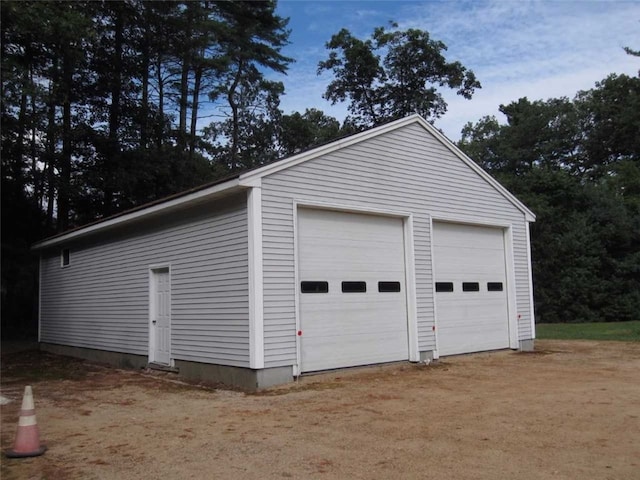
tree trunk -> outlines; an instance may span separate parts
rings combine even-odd
[[[158,55],[157,64],[157,75],[158,93],[159,97],[158,102],[158,117],[156,123],[156,141],[157,149],[161,151],[163,143],[164,123],[164,82],[162,74],[162,55]]]
[[[243,63],[241,59],[238,63],[238,69],[234,78],[234,80],[227,93],[228,102],[232,111],[232,132],[230,158],[230,168],[234,171],[237,167],[237,163],[239,139],[239,109],[235,97],[236,91],[241,79]]]
[[[46,159],[47,197],[46,232],[51,233],[54,229],[53,219],[54,213],[56,190],[55,164],[56,162],[56,107],[57,71],[58,66],[56,60],[54,60],[49,88],[47,106],[47,115],[48,119],[47,126],[47,138],[45,159]]]
[[[187,126],[187,117],[189,90],[189,74],[191,69],[192,55],[192,47],[189,43],[193,41],[191,25],[193,20],[192,14],[192,7],[188,1],[186,4],[186,17],[184,37],[184,45],[181,46],[183,53],[182,58],[179,106],[179,124],[177,140],[178,147],[183,151],[186,149]]]
[[[109,132],[107,156],[105,159],[105,175],[103,208],[102,215],[107,216],[114,212],[114,192],[116,188],[116,182],[115,173],[119,164],[120,148],[118,137],[118,129],[120,121],[121,98],[122,84],[122,59],[123,37],[123,21],[121,9],[115,6],[114,11],[114,42],[113,63],[111,83],[111,104],[109,110]]]
[[[12,175],[17,186],[20,190],[24,188],[24,181],[22,168],[23,166],[24,144],[26,133],[26,120],[28,96],[27,92],[28,90],[29,71],[26,67],[22,75],[21,90],[21,94],[18,121],[17,142],[14,161],[12,163]],[[29,53],[27,49],[27,54]]]
[[[71,101],[72,79],[73,74],[71,58],[69,56],[69,52],[63,50],[63,70],[62,75],[63,109],[62,154],[60,164],[60,171],[58,195],[58,217],[57,228],[58,232],[64,231],[69,227],[71,177],[72,144],[71,133],[72,135],[71,122]]]
[[[33,196],[39,207],[41,207],[42,197],[41,176],[38,167],[37,136],[37,126],[36,117],[37,111],[36,96],[35,92],[32,92],[31,99],[31,115],[32,115],[30,128],[31,128],[30,148],[31,166],[33,189],[34,191]],[[33,75],[33,68],[30,68],[30,84],[34,86]]]
[[[179,110],[179,123],[177,143],[181,150],[184,150],[186,145],[185,139],[186,135],[186,129],[188,101],[189,71],[190,68],[188,54],[187,52],[183,58],[181,74]]]
[[[199,103],[199,98],[203,71],[203,67],[200,63],[195,71],[194,85],[192,99],[191,122],[189,144],[189,160],[193,159],[197,138],[197,118]]]
[[[142,55],[142,89],[141,110],[140,133],[140,149],[146,149],[148,145],[149,107],[149,73],[151,64],[150,57],[150,36],[149,31],[150,27],[149,8],[143,4],[144,12],[144,30],[141,55]]]

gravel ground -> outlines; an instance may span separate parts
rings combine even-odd
[[[299,382],[253,394],[184,384],[170,375],[121,370],[33,351],[2,355],[1,395],[12,401],[1,407],[1,443],[4,450],[13,445],[22,392],[26,383],[33,386],[41,440],[50,448],[43,457],[15,460],[2,457],[1,479],[280,479],[285,478],[364,479],[410,478],[431,479],[640,479],[640,343],[539,340],[536,353],[496,352],[446,358],[432,366],[419,366],[406,363],[356,369],[304,377]]]

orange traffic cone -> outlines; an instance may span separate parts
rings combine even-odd
[[[46,446],[40,444],[39,435],[39,431],[36,419],[34,404],[31,386],[26,386],[25,388],[15,441],[14,448],[5,452],[5,455],[10,458],[32,457],[42,455],[46,450]]]

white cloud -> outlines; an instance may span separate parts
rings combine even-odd
[[[521,9],[516,17],[499,18],[493,15],[497,11],[492,4],[486,9],[477,10],[472,18],[468,17],[462,22],[452,22],[456,28],[465,25],[460,34],[464,38],[465,29],[471,29],[472,39],[475,32],[483,32],[484,40],[468,41],[453,40],[449,54],[474,70],[483,85],[470,102],[448,92],[444,95],[450,106],[448,113],[436,123],[452,139],[459,139],[461,127],[468,121],[476,122],[483,115],[499,115],[498,106],[526,96],[533,100],[564,96],[571,98],[580,90],[588,89],[611,73],[637,74],[640,64],[637,58],[626,55],[621,47],[640,43],[640,4],[624,3],[582,3],[520,4]],[[443,33],[449,35],[446,31],[452,25],[445,25]]]
[[[346,105],[332,106],[321,97],[330,79],[330,74],[316,75],[317,63],[327,55],[324,42],[344,26],[360,37],[369,35],[375,26],[383,25],[392,19],[398,21],[401,28],[418,28],[429,31],[433,39],[442,40],[449,48],[445,56],[450,60],[457,60],[474,71],[483,86],[470,101],[443,90],[449,105],[449,112],[435,123],[452,139],[458,139],[463,125],[469,121],[475,122],[484,115],[499,115],[498,106],[525,96],[532,100],[563,96],[572,97],[580,90],[592,88],[596,82],[615,72],[636,75],[640,67],[639,58],[626,55],[621,47],[640,48],[640,2],[544,2],[495,0],[486,2],[397,2],[375,1],[363,2],[282,2],[291,18],[295,41],[285,53],[298,59],[284,79],[287,95],[281,100],[284,112],[314,107],[342,119],[347,115]],[[294,34],[313,25],[313,38]]]
[[[607,74],[600,75],[600,71],[590,70],[584,70],[530,80],[524,79],[516,82],[496,83],[478,91],[470,101],[451,93],[446,93],[445,98],[449,105],[447,114],[435,122],[436,126],[443,130],[448,137],[453,140],[458,140],[463,126],[468,122],[476,123],[482,116],[493,115],[502,121],[506,120],[499,111],[499,106],[508,104],[525,96],[530,100],[546,100],[550,98],[566,97],[571,98],[580,90],[586,90],[594,87],[596,81],[604,78]]]

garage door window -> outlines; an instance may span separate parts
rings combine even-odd
[[[478,292],[479,290],[479,283],[477,282],[463,282],[463,291],[466,292]]]
[[[452,282],[436,282],[436,292],[452,292],[454,291],[454,287]]]
[[[342,281],[342,293],[366,293],[366,282],[362,281]]]
[[[382,293],[391,292],[399,292],[401,291],[400,282],[390,281],[380,281],[382,282],[378,282],[378,291]]]
[[[324,281],[302,281],[301,284],[301,293],[328,293],[328,282]]]
[[[498,292],[503,291],[503,283],[501,282],[488,282],[487,285],[487,290],[490,292]]]

